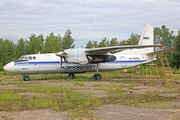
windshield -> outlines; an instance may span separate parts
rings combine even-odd
[[[23,60],[25,56],[21,56],[18,60]]]
[[[29,56],[23,55],[25,56],[21,56],[18,60],[36,60],[36,57],[34,56]]]

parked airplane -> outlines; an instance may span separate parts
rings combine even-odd
[[[100,74],[99,75],[99,71],[112,71],[124,69],[132,67],[149,62],[156,60],[156,52],[154,51],[154,47],[161,47],[164,45],[158,45],[154,44],[154,29],[152,25],[148,24],[145,25],[145,26],[139,42],[138,45],[119,46],[105,47],[98,48],[82,49],[67,49],[61,52],[56,53],[44,54],[35,54],[25,55],[21,56],[18,60],[13,61],[9,63],[4,66],[4,70],[13,73],[26,75],[24,74],[37,74],[60,73],[67,73],[70,75],[75,76],[73,75],[79,73],[92,72],[96,72],[93,77],[98,80],[102,78]],[[24,81],[28,81],[30,80],[29,76],[25,76],[23,77]],[[114,54],[108,53],[114,51],[118,51],[121,50],[120,52]]]

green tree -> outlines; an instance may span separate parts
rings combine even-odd
[[[132,33],[130,36],[130,38],[128,38],[127,43],[127,45],[137,45],[140,39],[140,35]]]
[[[0,39],[0,53],[1,57],[0,58],[0,62],[4,63],[2,64],[4,65],[13,60],[14,58],[14,44],[11,40],[10,42],[7,38],[6,40]]]
[[[27,40],[25,40],[22,38],[18,40],[18,44],[15,45],[15,51],[14,52],[16,60],[17,59],[21,56],[25,54],[26,54],[27,42]]]
[[[156,27],[155,29],[154,27],[154,38],[155,44],[162,44],[166,46],[167,46],[167,48],[173,47],[172,46],[172,44],[175,38],[176,37],[172,34],[175,33],[173,31],[169,31],[168,27],[167,29],[165,25],[162,25],[161,28]]]
[[[119,45],[127,45],[127,40],[123,40],[119,42]]]
[[[156,27],[155,29],[154,27],[154,38],[155,44],[162,44],[166,46],[167,48],[171,48],[172,46],[173,40],[174,42],[175,36],[173,34],[174,32],[169,30],[165,25],[162,25],[161,28]],[[174,63],[172,63],[173,61],[171,52],[168,52],[167,55],[168,60],[170,64],[170,66],[174,66],[172,64]]]
[[[109,41],[105,36],[104,40],[103,38],[101,42],[100,41],[98,46],[101,47],[108,47],[109,45]]]
[[[93,48],[93,45],[91,41],[89,39],[89,41],[86,46],[85,48]]]
[[[43,40],[44,42],[43,36],[41,34],[37,37],[36,38],[36,34],[30,34],[32,35],[28,38],[30,39],[27,44],[28,44],[27,49],[27,54],[37,54],[40,50],[41,52],[41,45],[43,45]]]
[[[93,47],[94,48],[98,48],[98,46],[99,46],[97,41],[95,40],[94,39],[92,43]]]
[[[4,70],[3,69],[3,65],[4,66],[2,62],[0,62],[0,71]]]
[[[4,51],[3,48],[3,39],[0,38],[0,62],[3,62]]]
[[[173,45],[176,49],[172,51],[172,59],[173,57],[172,61],[172,65],[174,67],[175,65],[178,70],[180,66],[180,30],[178,33],[178,36],[176,36],[174,41],[173,44]]]
[[[15,50],[13,41],[5,40],[4,43],[3,47],[4,46],[5,53],[7,57],[7,58],[6,61],[7,59],[6,63],[7,63],[13,60],[14,58],[14,50]]]
[[[110,46],[118,46],[119,45],[117,39],[118,38],[112,38],[110,42]]]
[[[59,52],[61,47],[60,43],[61,41],[61,37],[59,33],[56,37],[53,32],[48,35],[50,36],[47,36],[47,37],[44,44],[43,48],[43,52],[46,53],[52,53],[53,52],[54,53]]]
[[[63,51],[65,49],[74,48],[75,46],[75,44],[73,44],[75,40],[73,39],[71,35],[72,33],[70,29],[67,29],[67,30],[63,38],[62,45]]]

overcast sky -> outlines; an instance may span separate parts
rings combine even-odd
[[[28,37],[30,37],[32,33],[37,34],[35,35],[43,34],[45,39],[52,31],[56,36],[58,33],[63,37],[67,29],[70,29],[72,32],[72,36],[75,40],[76,48],[83,46],[85,47],[89,40],[94,40],[101,41],[105,36],[109,39],[116,37],[119,41],[127,38],[133,33],[141,35],[145,24],[148,23],[152,24],[155,27],[160,27],[164,25],[171,30],[175,32],[176,36],[180,27],[180,0],[0,0],[0,38],[12,40],[15,44],[20,38],[23,38],[29,40]]]

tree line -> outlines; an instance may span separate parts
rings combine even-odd
[[[40,50],[42,54],[43,53],[55,53],[61,51],[61,49],[75,48],[75,44],[74,43],[75,39],[73,39],[71,35],[72,33],[70,29],[67,29],[64,36],[62,37],[61,38],[60,34],[56,35],[55,36],[53,32],[49,34],[46,38],[41,34],[37,36],[36,34],[31,34],[31,35],[28,40],[23,38],[19,39],[17,43],[13,43],[13,41],[7,40],[9,39],[4,40],[0,37],[0,70],[2,70],[4,65],[11,61],[18,59],[21,56],[27,54],[37,54]],[[165,25],[162,25],[161,28],[155,27],[154,30],[154,36],[155,44],[162,44],[168,47],[168,48],[173,47],[177,48],[176,49],[170,52],[168,52],[168,58],[171,66],[173,67],[177,67],[177,70],[180,66],[180,31],[179,31],[177,36],[173,35],[174,33],[175,32],[169,30]],[[137,45],[139,41],[141,36],[137,34],[132,33],[129,38],[122,40],[118,41],[117,38],[111,38],[110,40],[105,37],[99,43],[95,40],[89,40],[87,44],[86,43],[86,48],[109,47],[108,46],[130,45]],[[61,43],[62,41],[62,45],[61,47]]]

